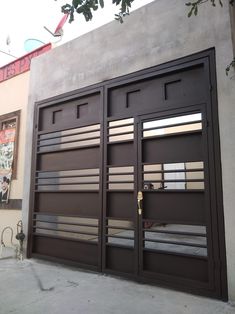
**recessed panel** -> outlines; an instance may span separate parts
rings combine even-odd
[[[183,93],[182,89],[180,88],[182,84],[182,80],[180,79],[176,79],[174,80],[170,80],[172,81],[165,82],[164,87],[164,94],[165,100],[168,100],[175,97],[182,97],[182,93]]]
[[[85,103],[77,105],[77,118],[80,119],[86,118],[86,117],[88,114],[89,109],[89,105],[88,103]]]
[[[130,108],[137,105],[139,102],[139,94],[141,90],[139,89],[135,89],[128,91],[126,94],[126,108]]]
[[[65,239],[42,236],[34,236],[33,240],[33,247],[32,252],[46,256],[51,257],[59,258],[63,260],[65,259],[82,264],[94,266],[98,266],[98,258],[99,256],[97,243],[93,242],[88,243],[84,243],[76,241],[73,241]]]
[[[107,193],[107,214],[105,214],[109,217],[124,218],[129,218],[133,219],[135,215],[135,208],[136,206],[134,198],[134,193],[132,192],[113,192],[111,191]]]
[[[143,208],[143,212],[144,218],[155,219],[161,222],[178,222],[203,224],[206,222],[205,203],[205,197],[203,192],[194,192],[181,193],[173,192],[161,193],[144,192]]]
[[[143,263],[144,270],[152,272],[156,274],[164,274],[170,276],[181,278],[189,279],[202,282],[208,282],[208,263],[207,259],[182,256],[171,254],[165,254],[161,253],[149,252],[145,251],[143,253],[144,265]]]
[[[140,113],[152,112],[158,108],[162,108],[171,106],[175,108],[189,105],[190,104],[202,103],[206,101],[208,87],[204,80],[205,74],[203,64],[197,66],[176,72],[168,73],[165,75],[161,75],[148,79],[139,81],[121,86],[115,87],[109,90],[108,116],[113,117],[125,114],[129,115],[137,112]]]
[[[185,162],[190,162],[199,161],[203,160],[202,135],[197,133],[189,134],[179,135],[161,138],[155,139],[145,139],[142,144],[143,148],[142,157],[143,162],[148,163],[160,163]]]
[[[134,250],[132,249],[118,247],[112,246],[106,246],[106,269],[115,270],[113,271],[128,273],[134,273]]]
[[[52,124],[60,124],[62,119],[62,112],[64,111],[60,110],[56,110],[52,112]]]
[[[37,166],[37,170],[44,171],[72,170],[79,168],[99,168],[99,161],[100,151],[99,147],[95,148],[83,148],[85,149],[67,151],[48,153],[40,154],[38,157]]]
[[[131,165],[133,164],[135,159],[134,145],[131,141],[131,143],[123,143],[117,144],[117,143],[109,145],[108,146],[108,165],[114,165],[112,166],[119,165],[126,166]]]
[[[88,216],[95,217],[99,217],[99,193],[95,192],[90,193],[81,193],[83,192],[75,193],[64,192],[62,193],[47,193],[41,192],[36,194],[35,203],[35,211],[40,212],[48,212],[56,214],[75,215]]]
[[[101,110],[100,94],[96,93],[96,94],[85,96],[58,104],[40,109],[39,116],[39,131],[53,131],[53,130],[69,128],[79,126],[79,124],[86,122],[89,123],[96,123],[100,121],[102,115]]]

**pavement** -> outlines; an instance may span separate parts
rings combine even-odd
[[[76,268],[34,259],[19,261],[11,257],[0,258],[0,314],[93,314],[167,314],[235,314],[235,306],[231,304],[215,300],[153,286],[134,282],[102,274],[84,271]]]

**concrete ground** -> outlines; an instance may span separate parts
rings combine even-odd
[[[235,307],[230,304],[219,301],[161,288],[137,283],[130,281],[94,273],[82,271],[76,268],[68,267],[39,260],[32,259],[21,262],[11,258],[0,259],[0,314],[94,314],[140,314],[144,313],[149,314],[224,314],[230,314],[235,313]]]

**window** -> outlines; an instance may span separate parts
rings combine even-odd
[[[19,137],[20,117],[20,110],[13,112],[4,115],[0,115],[0,130],[4,130],[14,128],[16,129],[16,133],[14,149],[13,165],[12,172],[12,179],[16,179],[17,173],[17,161],[18,143]]]

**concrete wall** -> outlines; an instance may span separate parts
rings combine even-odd
[[[231,21],[232,37],[233,46],[234,54],[235,56],[235,5],[231,6],[230,7]]]
[[[235,147],[234,143],[235,125],[235,101],[234,80],[225,76],[225,67],[232,59],[233,53],[230,18],[228,3],[224,0],[224,7],[212,8],[209,3],[202,6],[197,17],[187,18],[187,8],[184,0],[158,0],[132,13],[122,25],[115,21],[53,50],[46,54],[34,60],[32,64],[27,123],[28,131],[26,144],[26,160],[28,165],[31,156],[32,133],[34,102],[44,99],[132,72],[179,58],[212,47],[216,47],[219,113],[222,159],[224,202],[229,290],[230,299],[235,301],[235,215],[234,211],[235,197],[234,189],[235,183]],[[25,184],[23,210],[24,221],[27,222],[29,194],[30,166],[25,171]],[[229,76],[235,75],[233,69]]]
[[[0,110],[0,115],[7,114],[21,109],[20,123],[19,138],[18,150],[17,171],[16,179],[13,179],[11,184],[10,199],[22,199],[23,195],[23,186],[24,164],[24,150],[25,144],[26,122],[26,112],[28,93],[29,76],[29,72],[25,72],[27,73],[22,74],[0,83],[0,99],[1,103]],[[18,221],[22,219],[21,209],[10,209],[6,210],[0,209],[0,233],[5,226],[11,226],[16,234],[16,225]],[[8,239],[9,241],[9,236],[6,235],[6,244]]]

